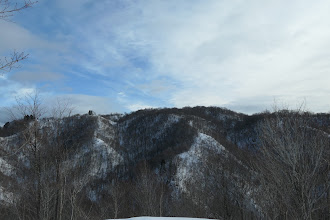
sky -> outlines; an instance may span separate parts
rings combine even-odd
[[[198,106],[218,106],[249,114],[272,108],[274,103],[279,101],[294,107],[304,103],[311,112],[330,112],[330,1],[278,0],[253,0],[247,1],[233,0],[57,0],[40,0],[34,7],[22,11],[11,18],[12,22],[0,20],[0,57],[8,56],[13,50],[29,52],[29,58],[20,63],[21,68],[0,73],[0,107],[15,105],[15,98],[37,89],[48,104],[56,98],[69,99],[79,113],[84,113],[91,109],[100,114],[116,112],[129,112],[145,108]]]

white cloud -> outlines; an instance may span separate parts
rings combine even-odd
[[[25,86],[15,82],[5,79],[0,79],[0,101],[1,99],[0,107],[15,105],[16,97],[21,97],[32,91],[34,91],[36,87],[33,85],[27,85]]]
[[[330,87],[326,85],[330,82],[330,65],[328,61],[330,57],[330,28],[329,1],[294,1],[289,3],[285,1],[220,1],[194,1],[194,3],[182,1],[156,1],[150,2],[140,1],[131,4],[124,13],[126,23],[121,24],[115,32],[117,38],[142,50],[148,57],[153,66],[153,74],[170,76],[182,83],[183,87],[171,94],[170,103],[176,106],[193,105],[232,105],[240,100],[247,99],[259,105],[273,102],[274,97],[297,102],[304,98],[310,103],[312,110],[325,111],[329,110]],[[106,16],[99,23],[100,27],[111,20]]]
[[[51,81],[56,81],[62,79],[64,76],[61,74],[52,72],[36,70],[37,71],[26,72],[28,71],[20,71],[15,73],[11,75],[10,79],[15,81],[25,83],[32,82]]]
[[[131,88],[138,90],[146,96],[154,97],[152,101],[132,95],[134,93],[121,88],[116,93],[124,90],[125,97],[118,97],[120,103],[131,110],[154,106],[155,99],[162,99],[168,106],[221,105],[248,112],[258,111],[271,105],[274,99],[281,99],[285,102],[296,103],[306,100],[309,108],[315,111],[329,111],[330,83],[330,28],[330,1],[312,1],[297,0],[288,2],[283,0],[258,1],[254,0],[250,1],[186,0],[151,1],[143,0],[106,1],[98,2],[88,0],[80,1],[76,0],[68,1],[61,0],[54,3],[61,9],[59,20],[68,32],[58,34],[56,38],[65,40],[60,50],[67,55],[63,57],[55,53],[44,59],[47,64],[53,66],[64,61],[68,64],[75,64],[86,71],[81,73],[77,71],[77,75],[95,74],[105,77],[111,77],[125,84],[132,82]],[[0,42],[0,47],[8,41],[10,46],[15,43],[14,39],[44,48],[46,44],[42,44],[26,30],[17,26],[10,26],[6,40]],[[102,102],[95,97],[89,99],[100,103]],[[57,44],[53,43],[47,48],[55,48]],[[76,98],[79,104],[84,100]],[[107,106],[98,105],[102,110]],[[84,105],[84,111],[89,107]],[[168,81],[163,82],[164,76]]]
[[[23,27],[16,23],[4,21],[0,21],[0,28],[1,32],[0,45],[0,56],[9,56],[8,52],[10,52],[13,50],[23,51],[30,50],[36,50],[34,49],[41,50],[56,51],[56,52],[60,51],[64,52],[65,50],[63,46],[57,42],[53,42],[48,39],[45,39],[35,34]]]
[[[23,50],[27,49],[29,45],[35,45],[38,41],[38,39],[29,32],[29,31],[15,23],[10,22],[0,21],[1,38],[0,43],[0,55],[2,55],[2,53],[7,52],[12,49]]]
[[[2,108],[0,108],[0,126],[2,127],[5,123],[9,121],[9,119],[8,114],[6,110]]]
[[[52,100],[56,99],[69,100],[73,108],[74,106],[74,111],[75,113],[84,114],[88,113],[89,109],[94,111],[98,114],[108,114],[114,112],[121,112],[123,111],[118,105],[115,101],[107,97],[103,97],[95,96],[80,94],[68,94],[64,95],[54,95],[49,99],[47,101],[51,106],[53,102]]]
[[[116,101],[111,99],[112,98],[95,96],[80,94],[73,94],[57,95],[53,93],[48,91],[38,90],[39,94],[38,94],[42,107],[45,111],[43,117],[51,116],[52,112],[52,108],[56,108],[57,103],[67,103],[69,108],[73,108],[72,114],[86,114],[89,110],[93,110],[98,114],[107,114],[117,112],[122,112],[124,111]],[[7,98],[7,103],[3,103],[2,108],[0,108],[0,126],[6,122],[11,120],[10,114],[3,107],[11,108],[17,104],[15,97],[20,98],[24,98],[28,94],[35,94],[36,88],[21,88],[16,91],[17,92],[12,94],[11,98]]]
[[[137,103],[135,104],[131,104],[127,106],[126,107],[131,111],[136,111],[141,109],[145,109],[156,108],[153,106],[141,103]]]

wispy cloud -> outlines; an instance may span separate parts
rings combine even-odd
[[[89,109],[94,111],[98,114],[108,114],[114,112],[123,112],[123,109],[119,107],[115,100],[110,99],[112,98],[106,97],[94,96],[88,95],[74,94],[70,94],[68,95],[53,95],[52,98],[47,100],[48,106],[52,106],[54,102],[54,100],[58,99],[63,100],[67,100],[73,108],[73,112],[76,113],[80,114],[84,114],[88,113]]]
[[[67,1],[61,0],[50,3],[42,1],[36,9],[44,19],[37,26],[31,27],[40,18],[34,14],[29,18],[31,23],[23,22],[23,26],[7,24],[9,32],[16,33],[28,43],[21,48],[32,44],[36,51],[29,68],[40,64],[47,66],[44,71],[52,74],[43,76],[54,82],[58,80],[63,86],[72,88],[72,93],[103,97],[105,95],[123,110],[134,110],[140,107],[202,105],[219,105],[250,113],[270,107],[275,99],[296,103],[305,100],[312,111],[329,111],[330,86],[330,62],[330,28],[330,3],[326,1],[245,1],[191,0],[175,1],[118,0],[110,1],[73,0]],[[15,43],[9,36],[5,40],[1,40],[0,45],[11,45]],[[24,75],[31,70],[25,70],[20,73],[13,74],[10,79]],[[54,86],[54,93],[58,93],[58,86]],[[118,95],[121,91],[126,96]],[[38,73],[30,75],[37,77]]]
[[[152,80],[164,76],[171,77],[173,81],[182,86],[169,94],[168,103],[176,106],[195,105],[225,105],[232,106],[240,100],[249,99],[257,105],[270,105],[275,97],[290,100],[299,100],[303,97],[307,99],[318,100],[318,105],[311,108],[326,110],[329,106],[326,101],[328,95],[319,93],[317,89],[312,90],[319,87],[326,88],[325,82],[330,82],[330,74],[325,74],[330,70],[327,62],[329,55],[329,49],[328,36],[330,38],[328,12],[329,4],[324,1],[310,3],[299,1],[288,3],[281,1],[276,1],[260,3],[260,1],[245,2],[239,1],[222,2],[216,1],[196,1],[192,4],[187,1],[152,1],[125,1],[124,6],[99,14],[97,25],[83,34],[89,39],[97,39],[90,49],[96,57],[106,59],[104,54],[114,54],[106,51],[109,47],[120,57],[125,59],[124,65],[132,67],[132,73],[152,84]],[[141,67],[127,54],[132,53],[149,65],[142,73],[133,69]],[[99,33],[96,38],[93,33]],[[140,86],[141,91],[146,89]]]
[[[24,71],[20,71],[11,75],[10,78],[11,80],[23,83],[31,83],[47,81],[57,81],[63,78],[64,77],[62,74],[51,72],[38,71],[28,72]]]

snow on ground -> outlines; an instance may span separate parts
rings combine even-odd
[[[0,158],[0,172],[1,172],[6,175],[9,176],[11,175],[13,171],[13,167],[9,164],[2,158]]]
[[[109,120],[109,123],[112,125],[116,125],[118,123],[111,120]]]
[[[0,186],[0,201],[8,203],[12,203],[13,201],[13,193],[9,192],[6,192],[2,186]]]
[[[174,114],[170,114],[168,118],[168,122],[171,124],[179,122],[182,117]]]
[[[115,141],[115,134],[114,129],[112,124],[109,120],[104,118],[101,116],[96,116],[98,119],[98,127],[94,134],[93,143],[93,148],[88,148],[86,153],[91,152],[92,163],[90,169],[90,176],[96,176],[101,177],[105,175],[109,170],[111,170],[118,165],[123,161],[123,157],[114,149],[112,145]]]
[[[182,153],[177,156],[178,163],[176,175],[175,179],[181,189],[185,191],[186,187],[185,188],[185,183],[193,176],[192,174],[197,171],[196,167],[199,163],[203,163],[203,156],[206,152],[206,150],[210,150],[215,153],[226,152],[226,149],[214,139],[212,137],[202,133],[199,133],[190,149],[186,152]]]
[[[128,218],[127,219],[128,220],[208,220],[210,219],[196,218],[180,217],[155,217],[144,216],[140,217],[136,217]],[[122,220],[126,220],[126,219],[121,219]],[[113,219],[109,219],[107,220],[111,220]]]
[[[104,118],[100,116],[97,116],[98,120],[98,127],[96,131],[96,133],[101,135],[106,138],[110,139],[114,139],[115,137],[113,126],[117,123],[110,120]]]
[[[94,144],[94,155],[92,156],[93,160],[93,166],[91,172],[92,176],[101,176],[108,172],[107,171],[112,169],[123,161],[123,158],[117,151],[107,144],[102,140],[98,138],[95,138]]]
[[[161,128],[158,132],[154,133],[154,136],[153,137],[157,139],[162,135],[167,128],[171,127],[174,123],[178,123],[180,121],[181,117],[177,115],[172,114],[170,115],[169,115],[167,120],[162,126],[162,130]]]

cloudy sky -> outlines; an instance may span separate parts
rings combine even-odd
[[[131,0],[40,0],[34,7],[17,14],[11,19],[15,22],[0,21],[0,56],[9,55],[13,49],[30,53],[29,59],[21,62],[21,68],[0,75],[0,107],[12,105],[16,97],[37,88],[45,98],[66,97],[82,112],[92,109],[98,113],[127,112],[150,107],[179,107],[200,105],[225,107],[245,113],[255,113],[266,109],[270,109],[275,100],[295,106],[305,101],[309,110],[316,112],[330,112],[330,1],[307,1],[257,0]]]

